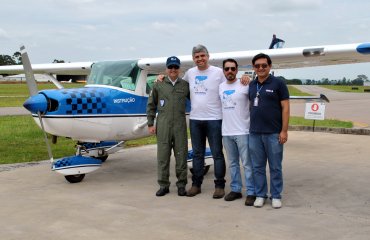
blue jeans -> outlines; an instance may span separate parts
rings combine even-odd
[[[214,161],[214,172],[215,178],[214,182],[216,188],[225,188],[225,171],[226,173],[225,159],[223,153],[222,137],[221,130],[222,124],[222,120],[194,120],[190,119],[190,131],[192,144],[193,154],[193,168],[192,185],[199,187],[202,185],[204,172],[204,158],[206,146],[206,139],[207,137]]]
[[[246,186],[246,195],[255,196],[255,189],[253,176],[252,165],[249,150],[249,134],[244,134],[246,135],[223,136],[223,141],[229,163],[229,167],[231,179],[230,188],[231,186],[231,191],[236,192],[242,192],[242,180],[240,170],[240,166],[239,161],[241,160],[244,171],[244,175]]]
[[[278,140],[279,135],[278,133],[270,134],[266,134],[250,133],[249,149],[250,149],[252,163],[255,183],[256,195],[258,197],[267,197],[267,190],[266,165],[268,160],[270,172],[270,193],[272,198],[281,199],[281,193],[283,189],[282,161],[283,157],[283,144],[280,144]]]

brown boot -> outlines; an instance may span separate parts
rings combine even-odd
[[[191,197],[195,196],[200,193],[201,193],[201,188],[196,186],[192,186],[187,192],[186,196]]]
[[[223,188],[215,188],[215,193],[214,191],[213,198],[215,199],[219,199],[224,197],[225,193],[225,192]]]
[[[256,201],[256,196],[252,195],[248,195],[246,198],[245,203],[246,206],[253,206],[254,204],[255,199]]]

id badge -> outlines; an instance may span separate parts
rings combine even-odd
[[[253,106],[254,105],[256,108],[258,106],[259,98],[257,97],[255,97],[254,102]]]
[[[163,107],[165,103],[165,100],[164,99],[160,99],[160,106]]]

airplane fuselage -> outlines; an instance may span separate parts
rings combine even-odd
[[[130,93],[126,90],[111,86],[100,86],[88,85],[83,88],[70,89],[48,90],[40,91],[39,94],[46,96],[47,106],[47,111],[42,115],[45,129],[49,133],[58,136],[65,136],[79,141],[96,142],[107,140],[126,140],[144,137],[148,135],[146,127],[138,127],[142,124],[146,123],[146,110],[147,96],[138,96],[133,93]],[[40,125],[37,114],[33,114],[36,123]]]

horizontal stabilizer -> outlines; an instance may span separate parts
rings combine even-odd
[[[323,94],[320,94],[320,96],[290,96],[290,99],[293,100],[303,100],[310,101],[315,100],[323,102],[328,102],[328,103],[330,102],[328,98]]]
[[[204,156],[206,158],[212,158],[212,154],[210,148],[206,148]],[[193,150],[189,150],[188,153],[187,158],[188,162],[189,160],[192,161],[194,153],[193,154]]]

